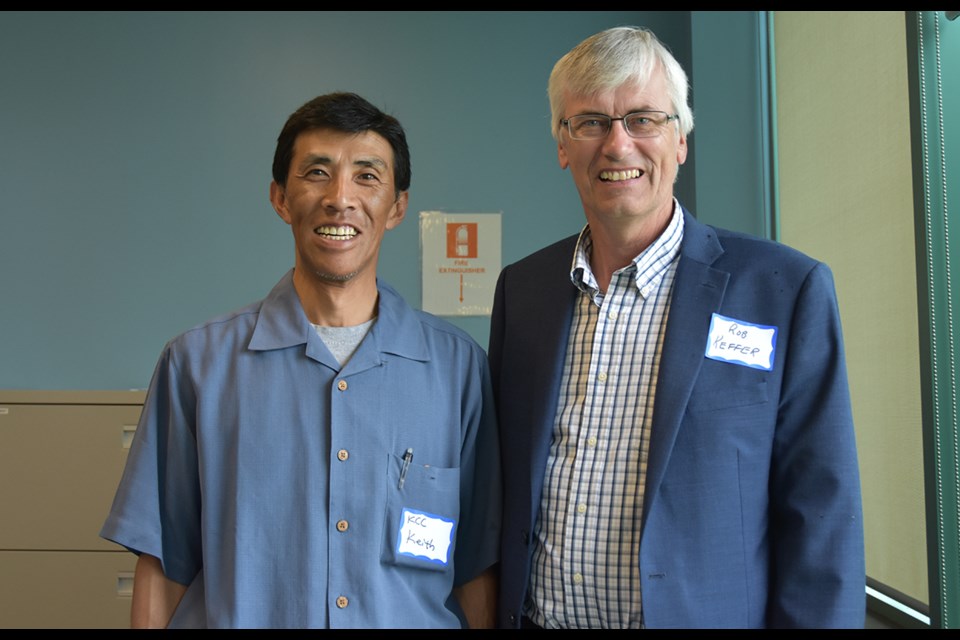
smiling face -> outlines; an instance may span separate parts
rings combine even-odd
[[[396,192],[392,148],[385,138],[371,130],[355,134],[326,129],[304,131],[296,139],[285,187],[273,181],[270,188],[270,200],[280,217],[291,226],[295,242],[295,279],[305,284],[345,286],[356,282],[375,287],[378,254],[385,230],[395,228],[404,218],[408,196],[406,191]]]
[[[687,153],[686,138],[679,131],[674,121],[666,123],[659,136],[650,138],[631,138],[620,121],[615,121],[606,138],[594,140],[573,140],[564,126],[559,132],[558,155],[561,168],[570,170],[591,227],[638,223],[648,229],[666,227],[672,213],[673,186],[680,166],[685,161]],[[592,96],[581,96],[565,93],[565,118],[582,114],[605,114],[618,118],[635,111],[654,110],[675,113],[667,91],[663,71],[657,68],[643,88],[630,84]]]

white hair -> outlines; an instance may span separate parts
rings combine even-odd
[[[551,109],[551,133],[557,139],[563,118],[565,92],[579,96],[590,96],[628,84],[645,85],[658,67],[663,70],[669,96],[674,110],[679,116],[678,126],[685,137],[693,128],[693,114],[688,102],[689,81],[686,73],[666,46],[648,28],[624,26],[605,30],[587,38],[561,58],[552,69],[548,84],[548,93]]]

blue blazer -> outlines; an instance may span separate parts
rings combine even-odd
[[[832,274],[827,266],[781,244],[703,225],[684,210],[685,227],[657,383],[643,510],[639,565],[646,628],[864,627],[865,575],[860,484],[840,322]],[[532,532],[539,507],[576,291],[568,276],[577,236],[571,236],[504,268],[499,277],[492,314],[489,351],[500,425],[505,497],[501,543],[499,625],[518,627],[529,580]],[[778,328],[771,371],[704,357],[713,313],[754,324]]]

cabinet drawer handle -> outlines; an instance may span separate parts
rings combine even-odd
[[[137,425],[123,425],[122,430],[122,449],[129,449],[132,443],[134,435],[136,431]]]
[[[132,597],[134,582],[134,574],[131,572],[119,572],[117,578],[117,595],[120,597]]]

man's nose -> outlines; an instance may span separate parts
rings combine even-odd
[[[356,185],[353,181],[350,176],[337,176],[329,181],[323,195],[323,206],[327,208],[338,212],[352,208],[355,204],[356,199],[355,194]]]
[[[604,154],[609,157],[618,159],[624,157],[633,146],[635,139],[628,134],[623,120],[611,121],[611,127],[606,137],[604,138],[602,148]]]

